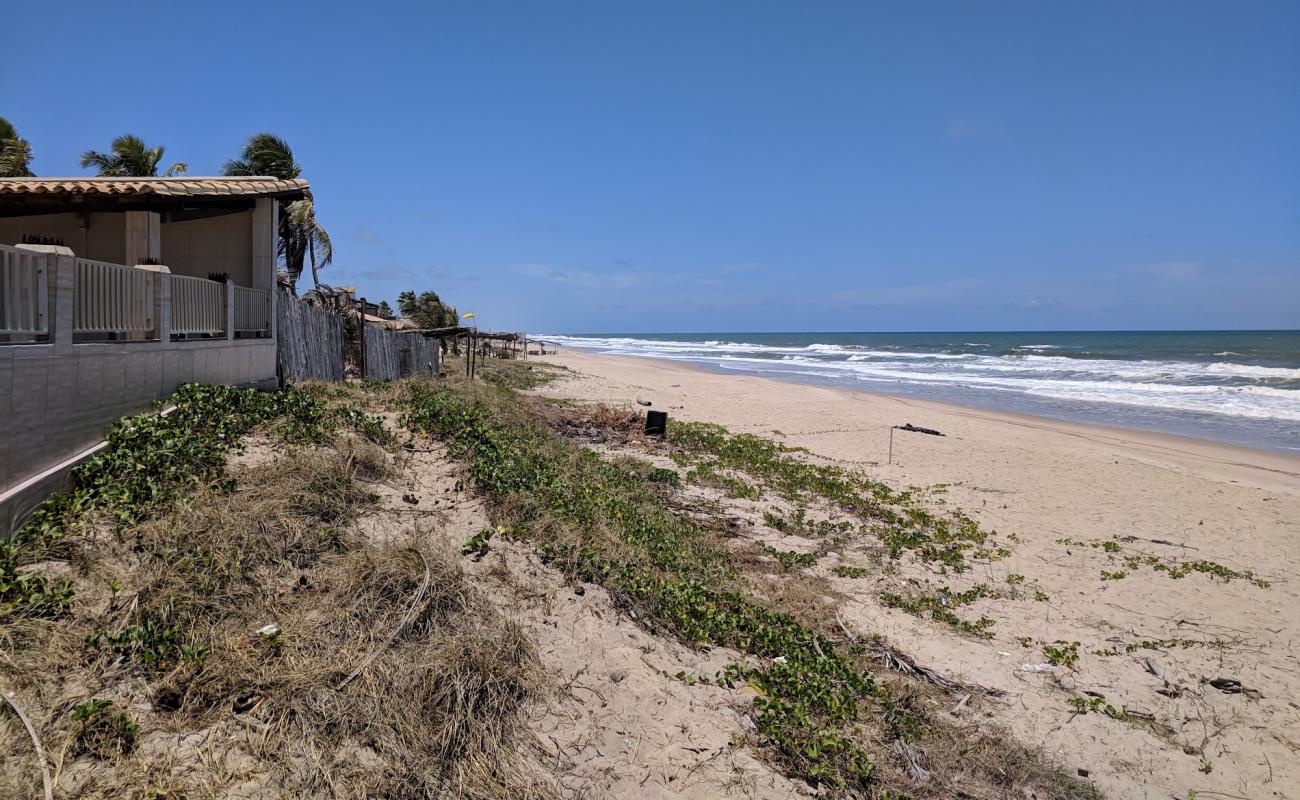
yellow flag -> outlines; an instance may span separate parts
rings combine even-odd
[[[475,313],[471,312],[470,313],[463,314],[462,319],[468,319],[476,317]]]

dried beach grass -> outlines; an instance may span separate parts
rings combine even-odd
[[[358,438],[342,438],[332,447],[300,448],[245,472],[236,488],[218,485],[190,494],[171,511],[120,534],[92,532],[76,541],[79,602],[70,616],[54,621],[30,620],[4,626],[0,677],[23,694],[43,738],[51,747],[59,789],[84,797],[136,796],[148,790],[205,796],[234,785],[279,796],[545,798],[552,792],[525,768],[520,711],[546,690],[544,674],[526,637],[471,588],[453,555],[426,531],[410,530],[402,544],[378,547],[350,532],[349,522],[373,500],[366,483],[389,476],[392,462],[384,449]],[[139,746],[111,760],[90,759],[74,745],[78,729],[68,711],[90,697],[107,698],[139,728]],[[41,787],[34,757],[8,759],[0,771],[0,796],[18,796]],[[0,747],[22,753],[21,728],[0,718]]]

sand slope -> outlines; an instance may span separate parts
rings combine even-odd
[[[946,502],[974,516],[982,525],[1018,539],[1010,558],[984,567],[982,579],[1006,591],[973,609],[997,621],[990,640],[978,640],[879,604],[870,577],[836,587],[852,595],[845,620],[865,632],[880,632],[933,667],[1009,692],[1006,705],[993,716],[1027,742],[1041,744],[1067,766],[1083,770],[1113,797],[1300,797],[1300,467],[1295,457],[1180,438],[709,372],[683,364],[567,352],[545,359],[573,368],[578,375],[541,390],[553,396],[623,405],[644,397],[674,417],[720,423],[734,430],[773,435],[898,486],[947,484]],[[1270,586],[1197,572],[1176,579],[1151,567],[1150,556],[1168,565],[1204,561],[1256,575]],[[1040,674],[1022,672],[1021,664],[1044,662],[1043,644],[1079,641],[1079,667]],[[1075,714],[1066,701],[1087,691],[1137,713],[1124,722],[1099,713]],[[893,465],[886,464],[890,425],[908,423],[943,430],[945,438],[896,432]],[[1245,692],[1225,693],[1207,682],[1221,677],[1239,681]],[[1024,584],[1007,584],[1007,575],[1025,575]]]

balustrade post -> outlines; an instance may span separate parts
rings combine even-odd
[[[56,353],[71,352],[74,321],[73,293],[74,289],[74,268],[73,259],[56,253],[45,254],[46,290],[47,301],[45,310],[48,339]]]
[[[172,322],[172,313],[171,292],[172,284],[170,271],[168,267],[161,265],[140,265],[136,268],[153,272],[153,303],[152,316],[154,323],[156,336],[160,342],[169,342],[171,338]]]
[[[225,331],[225,339],[230,340],[235,340],[235,318],[236,298],[235,285],[234,280],[228,277],[226,282]]]

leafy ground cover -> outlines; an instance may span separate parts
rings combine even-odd
[[[0,614],[19,613],[47,616],[64,612],[74,600],[70,581],[49,582],[43,574],[20,568],[48,556],[71,526],[88,515],[108,514],[121,524],[131,524],[173,499],[187,487],[220,474],[226,454],[244,433],[273,419],[283,419],[285,436],[300,440],[323,435],[324,407],[299,389],[271,394],[222,386],[185,385],[170,400],[175,409],[169,414],[146,414],[124,419],[115,425],[107,436],[108,447],[73,470],[70,489],[43,502],[7,540],[0,542]]]
[[[47,501],[7,545],[7,581],[0,623],[0,684],[26,707],[55,762],[59,795],[94,798],[221,796],[228,790],[267,796],[547,798],[554,794],[523,769],[517,743],[524,709],[546,686],[530,642],[469,585],[453,553],[413,530],[375,544],[358,535],[352,520],[374,510],[376,482],[391,476],[397,451],[394,433],[347,388],[308,387],[269,394],[218,387],[186,386],[173,399],[175,412],[125,419],[114,428],[105,451],[79,469],[70,491]],[[25,734],[5,718],[0,725],[0,751],[16,755],[0,761],[0,796],[39,796],[42,779]],[[252,431],[270,452],[250,466],[227,473],[228,457]],[[35,566],[58,576],[58,603],[27,590],[39,580]]]
[[[663,495],[671,484],[646,480],[650,468],[611,462],[555,433],[543,420],[555,411],[536,407],[508,389],[451,383],[415,383],[406,389],[404,424],[418,435],[442,439],[452,456],[465,462],[468,480],[488,498],[501,533],[531,543],[542,556],[574,579],[599,583],[621,598],[630,615],[647,626],[696,647],[730,646],[743,657],[712,680],[751,690],[757,742],[780,769],[834,793],[849,796],[948,796],[956,787],[1049,797],[1088,796],[1090,789],[1050,769],[1015,744],[974,733],[957,733],[925,708],[923,688],[876,674],[863,643],[845,642],[825,620],[810,620],[771,608],[754,588],[737,558],[705,524],[672,510]],[[787,499],[829,498],[848,511],[908,531],[909,543],[953,569],[965,569],[968,552],[986,546],[986,534],[960,516],[938,516],[887,487],[856,474],[795,459],[791,450],[759,437],[729,434],[714,425],[675,424],[671,442],[694,471],[707,466],[708,478],[746,473],[745,486],[774,490]]]

